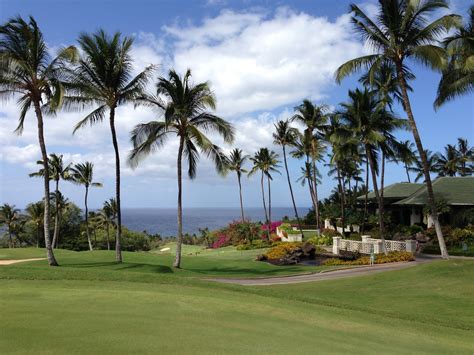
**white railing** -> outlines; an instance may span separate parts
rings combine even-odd
[[[378,239],[371,238],[368,236],[362,236],[362,241],[356,241],[343,239],[340,237],[333,237],[333,254],[338,255],[340,250],[342,250],[354,252],[358,252],[362,254],[370,254],[373,252],[376,254],[384,253],[382,240]],[[396,251],[405,251],[415,253],[416,249],[416,241],[411,240],[403,241],[397,241],[385,240],[385,248],[387,252]]]

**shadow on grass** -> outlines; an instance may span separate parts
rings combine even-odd
[[[124,263],[120,264],[113,262],[93,262],[85,263],[65,264],[61,266],[68,268],[74,268],[85,269],[96,268],[107,267],[111,270],[122,270],[143,272],[160,273],[173,273],[172,268],[164,265],[149,264],[143,263]]]
[[[282,266],[281,269],[266,269],[258,270],[250,268],[226,267],[219,267],[192,269],[194,268],[182,268],[184,270],[199,274],[213,276],[223,276],[230,275],[234,276],[237,275],[246,277],[251,276],[283,276],[289,273],[302,273],[306,272],[315,271],[313,269],[303,270],[299,268],[286,267]]]

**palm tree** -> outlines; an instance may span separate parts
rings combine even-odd
[[[13,237],[12,238],[14,228],[14,224],[17,223],[20,217],[20,210],[16,208],[12,205],[6,203],[0,207],[0,224],[4,224],[7,226],[7,230],[9,238],[9,248],[14,248]]]
[[[134,148],[130,154],[129,160],[132,166],[136,167],[140,159],[150,154],[163,145],[169,136],[177,136],[179,140],[177,159],[178,203],[178,239],[174,267],[179,268],[181,264],[181,248],[183,239],[182,226],[182,165],[183,153],[188,165],[188,175],[190,179],[195,179],[197,164],[200,152],[213,160],[218,173],[225,174],[227,163],[225,155],[217,145],[213,144],[205,134],[207,132],[216,132],[223,138],[226,143],[231,143],[234,138],[234,128],[230,123],[219,117],[208,112],[207,109],[215,109],[216,101],[214,95],[209,87],[209,83],[205,82],[194,85],[190,82],[191,72],[189,68],[182,79],[174,70],[170,70],[168,79],[161,77],[158,82],[156,95],[145,95],[142,99],[142,103],[157,109],[163,113],[164,121],[151,121],[147,123],[137,125],[131,133],[131,140]]]
[[[93,182],[93,163],[89,162],[82,163],[76,164],[71,168],[71,177],[73,182],[80,185],[84,185],[85,189],[85,196],[84,200],[85,206],[85,213],[86,233],[88,241],[90,252],[93,248],[90,235],[89,226],[89,220],[88,203],[88,195],[89,187],[100,187],[103,185],[101,183]]]
[[[413,172],[416,174],[415,178],[415,182],[417,182],[425,178],[424,170],[424,166],[421,160],[418,156],[417,158],[414,165],[408,168],[409,172]],[[432,153],[430,150],[425,150],[425,154],[427,158],[427,165],[428,163],[430,173],[436,173],[437,155]]]
[[[66,101],[69,107],[94,106],[99,105],[75,126],[74,132],[88,124],[93,125],[104,120],[108,110],[110,127],[115,156],[115,180],[117,208],[116,253],[116,262],[122,262],[122,258],[120,242],[121,238],[121,209],[120,186],[120,159],[115,124],[115,114],[118,106],[130,103],[134,103],[143,95],[143,91],[154,68],[150,66],[136,76],[132,78],[133,64],[131,54],[133,39],[126,37],[122,38],[119,32],[110,37],[102,29],[93,34],[82,33],[78,40],[81,49],[84,54],[74,69],[70,90],[71,94]]]
[[[397,143],[396,154],[392,161],[397,162],[395,163],[402,162],[404,165],[405,171],[407,176],[408,182],[411,183],[411,181],[409,172],[409,168],[416,164],[417,158],[414,152],[415,146],[410,140],[406,140]]]
[[[322,133],[328,119],[328,114],[329,108],[325,105],[316,106],[310,100],[304,99],[302,104],[295,108],[296,112],[292,119],[293,121],[297,121],[307,126],[303,133],[311,143],[310,142],[312,170],[315,174],[317,170],[316,165],[316,157],[319,154],[318,149],[322,145],[317,143],[324,137]],[[316,175],[313,175],[313,187],[315,198],[315,204],[316,224],[318,229],[320,229],[320,218],[318,200],[317,179]]]
[[[110,227],[114,227],[114,221],[117,209],[116,203],[115,199],[111,198],[110,200],[104,202],[102,209],[98,213],[96,218],[97,226],[106,230],[106,236],[107,250],[110,250],[110,232],[109,234]]]
[[[243,203],[242,193],[241,178],[242,173],[247,173],[247,170],[242,168],[245,163],[249,157],[249,155],[244,155],[241,149],[236,148],[231,151],[229,156],[227,160],[228,165],[227,168],[231,171],[235,171],[237,176],[238,181],[240,201],[241,213],[242,222],[245,222]]]
[[[384,211],[383,194],[379,191],[377,183],[377,173],[375,153],[380,149],[383,156],[391,152],[391,147],[394,145],[395,139],[392,133],[395,129],[404,127],[405,121],[400,119],[390,112],[386,110],[374,92],[370,92],[366,89],[362,90],[357,89],[353,91],[349,90],[349,102],[341,104],[342,109],[339,113],[347,126],[347,132],[349,132],[354,136],[355,140],[363,146],[370,165],[374,190],[378,202],[379,214],[379,226],[382,240],[384,237],[385,230],[384,225]],[[382,175],[382,185],[383,183],[383,173]]]
[[[63,161],[63,155],[57,155],[53,153],[49,155],[48,163],[49,167],[49,179],[55,181],[55,194],[58,195],[60,194],[59,187],[59,180],[70,180],[70,176],[69,178],[71,164],[65,165]],[[59,235],[60,216],[57,212],[55,215],[54,230],[52,244],[52,248],[55,248]],[[45,172],[44,173],[44,168],[40,168],[40,170],[34,173],[29,174],[30,177],[43,177]],[[57,197],[55,200],[55,210],[58,211],[59,209],[58,204],[61,200]],[[43,167],[44,165],[43,160],[38,160],[37,164]]]
[[[52,246],[54,247],[52,248],[57,248],[59,244],[59,237],[60,235],[59,230],[61,227],[63,212],[70,207],[70,202],[59,190],[57,193],[53,193],[50,195],[51,199],[55,206],[55,209],[53,210],[53,214],[57,220],[58,226],[58,230],[57,237],[54,242]],[[68,176],[68,180],[71,180],[69,174]]]
[[[46,112],[52,113],[60,107],[63,100],[63,87],[62,83],[66,59],[74,60],[76,53],[75,47],[70,47],[61,50],[56,58],[51,59],[42,34],[35,20],[31,16],[27,22],[19,16],[10,20],[4,25],[0,27],[0,95],[6,99],[19,95],[17,102],[20,108],[19,123],[15,133],[22,134],[25,118],[28,111],[33,107],[36,116],[38,129],[38,139],[45,171],[44,182],[44,201],[45,206],[44,223],[44,234],[48,263],[52,266],[58,266],[51,245],[49,226],[50,221],[49,190],[49,174],[48,159],[43,130],[43,104]]]
[[[398,83],[400,87],[403,107],[407,115],[417,148],[423,164],[426,184],[428,193],[428,203],[431,217],[434,223],[443,258],[449,258],[438,218],[428,163],[412,110],[408,94],[407,73],[412,75],[407,63],[408,59],[427,65],[434,69],[441,70],[446,66],[446,51],[437,45],[437,39],[440,34],[460,24],[460,17],[456,15],[445,15],[433,21],[429,18],[434,11],[448,7],[447,2],[443,0],[432,1],[428,0],[417,0],[413,1],[399,0],[380,0],[376,17],[374,21],[356,5],[351,5],[351,11],[354,15],[352,19],[355,28],[375,52],[372,54],[353,59],[345,63],[338,68],[336,74],[336,79],[339,83],[343,78],[363,67],[369,70],[369,76],[374,77],[370,73],[376,72],[383,63],[395,67]]]
[[[286,172],[289,189],[295,214],[301,234],[303,234],[301,223],[296,206],[295,200],[292,187],[291,182],[287,161],[286,148],[288,146],[294,146],[299,133],[296,128],[291,127],[288,120],[284,120],[275,123],[275,133],[273,133],[274,144],[282,146],[284,164]]]
[[[471,93],[474,89],[474,66],[471,61],[474,55],[474,4],[469,8],[469,22],[459,29],[452,35],[446,38],[443,42],[450,58],[449,63],[443,71],[443,74],[439,84],[437,97],[434,104],[436,108],[453,99],[459,96]]]
[[[41,229],[42,225],[44,222],[44,202],[40,201],[35,203],[30,203],[26,208],[26,212],[29,220],[36,226],[37,237],[36,244],[37,248],[39,248],[40,241],[41,235]]]
[[[249,159],[252,161],[253,165],[252,169],[249,171],[248,176],[251,176],[260,170],[261,172],[261,184],[262,198],[266,221],[267,227],[267,236],[270,240],[271,218],[271,185],[270,183],[273,179],[271,173],[276,172],[280,172],[276,169],[279,167],[278,153],[277,155],[274,151],[270,151],[266,148],[261,148]],[[268,178],[267,179],[268,197],[268,213],[265,200],[264,177]]]
[[[436,162],[434,166],[434,170],[438,173],[438,176],[455,176],[458,171],[460,166],[459,153],[454,145],[449,144],[444,148],[445,152],[444,154],[440,153],[436,153]]]
[[[469,147],[468,139],[462,138],[458,138],[458,142],[457,149],[460,167],[460,171],[459,172],[461,176],[466,176],[471,175],[474,169],[472,162],[474,162],[474,147]]]

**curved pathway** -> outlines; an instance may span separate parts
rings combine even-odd
[[[34,261],[41,260],[46,260],[46,258],[32,258],[28,259],[24,259],[8,260],[0,260],[0,266],[3,265],[10,265],[18,263]]]
[[[341,269],[317,273],[289,276],[252,279],[226,278],[208,278],[204,280],[230,284],[236,284],[246,286],[259,286],[272,285],[289,284],[309,282],[337,279],[362,276],[387,271],[398,270],[416,266],[416,265],[436,260],[438,258],[419,258],[417,261],[409,262],[378,264],[371,266],[363,266],[346,269]]]

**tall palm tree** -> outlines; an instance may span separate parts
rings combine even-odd
[[[267,227],[267,234],[268,240],[270,236],[271,224],[271,186],[270,182],[273,180],[272,173],[276,172],[279,173],[278,168],[280,167],[279,164],[278,155],[274,151],[270,151],[266,148],[260,148],[250,159],[254,165],[247,175],[251,176],[258,171],[262,172],[261,173],[261,184],[262,198],[266,221]],[[264,177],[268,178],[267,179],[268,197],[268,211],[267,209],[265,200]]]
[[[405,140],[397,143],[396,155],[392,160],[397,163],[399,162],[403,163],[407,177],[407,181],[411,184],[411,180],[409,172],[409,168],[416,164],[417,158],[415,152],[414,154],[415,147],[414,143],[409,140]]]
[[[282,146],[284,164],[289,188],[293,206],[295,214],[301,234],[303,234],[301,223],[296,206],[295,200],[290,177],[287,161],[286,146],[293,146],[296,144],[296,140],[299,134],[298,130],[290,125],[288,120],[280,120],[275,125],[275,131],[273,134],[274,144]]]
[[[156,95],[145,95],[142,99],[142,103],[157,109],[164,115],[163,120],[150,122],[137,125],[131,133],[131,140],[134,148],[130,154],[129,160],[132,166],[136,167],[140,159],[148,155],[163,146],[167,138],[171,136],[177,136],[179,141],[177,160],[178,199],[178,234],[176,254],[174,267],[180,268],[181,262],[181,248],[183,239],[182,226],[182,167],[183,153],[188,165],[188,175],[190,179],[194,179],[196,175],[197,164],[200,152],[213,160],[218,173],[225,174],[227,163],[225,155],[218,146],[212,143],[205,133],[210,132],[216,132],[223,138],[226,143],[231,143],[234,138],[234,128],[230,123],[219,117],[210,113],[208,109],[214,110],[216,103],[215,97],[209,87],[209,83],[205,82],[197,84],[190,83],[191,71],[188,69],[182,78],[174,70],[170,70],[168,79],[161,76],[158,82]]]
[[[454,34],[446,38],[443,42],[450,58],[448,66],[443,70],[443,74],[439,84],[437,97],[435,101],[435,108],[439,107],[445,103],[459,96],[471,93],[474,89],[474,67],[473,63],[474,49],[474,4],[469,8],[469,21],[464,26],[459,28]]]
[[[110,250],[110,228],[113,224],[112,218],[113,216],[110,210],[104,207],[97,213],[95,221],[99,228],[105,229],[106,233],[106,236],[107,250]]]
[[[71,169],[71,178],[74,183],[85,186],[85,195],[84,199],[85,209],[85,213],[86,233],[88,241],[89,246],[89,250],[92,251],[93,249],[89,228],[89,222],[88,199],[88,193],[90,187],[102,187],[102,184],[97,182],[93,182],[93,170],[94,164],[89,162],[75,164]]]
[[[74,132],[88,124],[92,125],[102,122],[106,117],[107,111],[115,157],[115,184],[116,190],[115,197],[117,202],[116,257],[116,262],[122,262],[122,256],[120,243],[121,237],[121,207],[120,184],[120,158],[115,125],[116,118],[115,114],[118,106],[130,103],[136,103],[137,99],[143,95],[143,91],[155,67],[150,66],[136,76],[132,78],[133,64],[131,53],[133,39],[126,37],[122,38],[120,33],[116,33],[112,36],[107,35],[104,30],[99,30],[93,34],[82,33],[78,40],[83,55],[74,70],[70,86],[70,94],[65,101],[68,107],[98,106],[75,126]]]
[[[7,230],[9,238],[9,248],[14,248],[13,236],[14,224],[18,222],[20,218],[20,210],[16,208],[12,205],[5,203],[0,208],[0,224],[4,224],[7,226]]]
[[[37,235],[36,244],[37,248],[39,248],[41,235],[41,229],[42,225],[44,222],[44,203],[41,201],[39,201],[35,203],[31,203],[26,207],[26,211],[28,219],[36,226],[36,231]]]
[[[460,170],[459,172],[461,176],[466,176],[471,175],[474,169],[474,147],[470,147],[467,139],[463,138],[458,138],[457,151],[459,156]]]
[[[55,200],[55,210],[58,212],[59,208],[58,204],[60,203],[59,193],[60,195],[59,186],[59,180],[70,180],[70,172],[71,164],[65,165],[63,161],[63,155],[57,155],[53,153],[49,155],[48,163],[49,169],[49,179],[55,182],[55,195],[59,196]],[[56,248],[58,237],[59,239],[60,214],[56,213],[55,214],[54,231],[53,233],[52,248]],[[43,168],[44,164],[42,160],[38,160],[37,164],[43,167],[39,171],[29,174],[30,177],[43,177],[45,172]]]
[[[51,245],[49,226],[50,222],[49,189],[49,174],[48,159],[44,136],[43,106],[47,107],[46,112],[52,113],[61,106],[63,99],[63,75],[65,71],[65,60],[74,60],[76,53],[75,47],[70,47],[61,50],[56,58],[51,59],[42,33],[34,19],[31,16],[27,22],[19,16],[10,20],[0,28],[0,96],[6,99],[17,96],[20,110],[19,123],[15,133],[22,134],[25,118],[28,111],[33,108],[36,116],[38,139],[45,171],[44,182],[44,202],[45,206],[44,223],[44,234],[48,263],[52,266],[58,266]]]
[[[380,149],[383,155],[388,153],[396,140],[392,133],[395,129],[404,127],[405,121],[397,117],[389,111],[382,105],[374,92],[371,92],[366,89],[362,90],[357,89],[353,91],[349,90],[349,101],[342,104],[339,113],[343,119],[347,127],[347,131],[354,136],[355,140],[363,146],[370,166],[373,182],[374,192],[378,202],[379,214],[379,226],[382,240],[385,234],[384,221],[384,209],[383,196],[377,185],[377,173],[375,157],[375,152]]]
[[[415,182],[417,182],[425,178],[424,170],[424,166],[422,163],[421,159],[418,157],[415,161],[414,165],[408,168],[409,171],[415,173]],[[429,150],[425,150],[425,154],[427,158],[427,165],[428,163],[430,173],[436,173],[437,155],[432,152]]]
[[[318,154],[318,148],[322,145],[317,143],[324,137],[322,133],[328,119],[328,114],[329,108],[325,105],[321,105],[319,106],[314,104],[309,100],[305,99],[302,104],[295,108],[296,112],[291,119],[305,125],[306,127],[303,133],[310,142],[312,170],[315,174],[317,170],[316,165],[316,157]],[[313,188],[316,202],[315,204],[316,224],[318,229],[320,229],[320,219],[318,198],[317,179],[316,175],[313,175]]]
[[[243,166],[249,157],[249,155],[244,155],[241,149],[236,148],[231,151],[227,160],[227,164],[228,164],[227,168],[231,171],[235,171],[237,176],[238,181],[240,201],[241,213],[242,222],[245,222],[243,203],[242,193],[241,178],[242,173],[247,173],[247,170],[243,168]]]
[[[428,203],[431,217],[434,223],[443,258],[449,258],[438,218],[434,196],[427,159],[416,124],[408,94],[407,73],[412,73],[407,65],[408,58],[437,70],[442,70],[446,64],[446,51],[437,45],[438,36],[453,27],[460,25],[461,19],[456,15],[445,15],[432,21],[430,17],[434,11],[448,7],[446,0],[415,0],[411,1],[401,0],[379,0],[378,12],[374,21],[356,5],[351,5],[351,10],[353,14],[352,23],[361,36],[374,51],[374,53],[350,60],[339,67],[336,72],[336,79],[339,83],[343,78],[363,67],[367,68],[369,73],[377,71],[383,63],[395,67],[401,92],[403,107],[408,117],[408,121],[420,156],[423,164],[426,184],[428,193]]]

